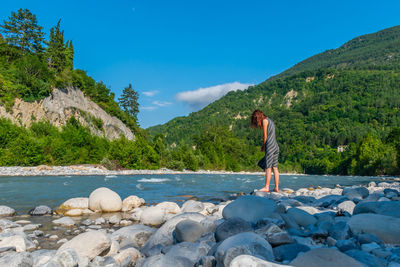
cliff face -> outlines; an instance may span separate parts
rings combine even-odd
[[[74,88],[69,88],[65,89],[54,89],[50,96],[38,102],[25,102],[20,99],[16,99],[12,108],[7,112],[4,106],[0,106],[0,117],[9,119],[19,125],[29,127],[33,122],[42,121],[48,121],[53,125],[59,128],[65,124],[73,115],[83,126],[88,126],[93,134],[112,140],[124,136],[131,141],[135,139],[134,133],[122,122],[117,118],[111,116],[107,113],[95,103],[84,96],[83,92]]]

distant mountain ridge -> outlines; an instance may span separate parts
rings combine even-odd
[[[350,68],[354,69],[361,68],[381,68],[398,69],[400,66],[400,26],[396,26],[373,33],[360,36],[349,41],[336,49],[331,49],[319,54],[310,57],[298,63],[292,67],[275,76],[270,78],[273,79],[287,77],[303,71],[314,71],[321,68],[340,68],[338,69]]]

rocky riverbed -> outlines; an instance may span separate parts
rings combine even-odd
[[[6,206],[0,206],[0,266],[156,266],[201,266],[206,267],[275,266],[400,266],[400,184],[396,182],[372,182],[367,186],[324,188],[302,188],[295,191],[287,188],[278,193],[254,192],[250,195],[238,194],[218,203],[201,202],[194,199],[187,200],[180,206],[173,202],[164,202],[149,206],[140,196],[130,196],[122,200],[118,194],[107,188],[98,188],[89,195],[67,200],[59,206],[52,209],[46,206],[35,207],[27,214],[15,214],[15,210]]]

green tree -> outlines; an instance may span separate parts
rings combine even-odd
[[[1,25],[2,31],[4,33],[6,41],[10,44],[19,47],[24,50],[36,53],[39,53],[43,51],[44,34],[42,31],[43,27],[39,26],[35,15],[31,13],[28,9],[20,9],[16,12],[12,12],[10,16],[8,21],[4,21],[4,25]]]
[[[53,69],[57,72],[62,72],[68,65],[72,70],[72,67],[69,61],[71,60],[71,54],[69,50],[72,43],[68,42],[64,43],[64,31],[60,29],[61,20],[59,20],[56,26],[50,29],[50,39],[47,43],[48,47],[47,46],[46,54],[48,61],[49,67]],[[72,56],[73,59],[73,53]]]
[[[127,113],[137,121],[137,114],[139,113],[138,92],[134,90],[133,89],[131,84],[129,84],[129,86],[125,88],[124,89],[120,98],[119,99],[119,103],[123,110]]]

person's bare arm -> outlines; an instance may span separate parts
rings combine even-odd
[[[265,149],[267,138],[268,133],[267,132],[268,125],[268,121],[269,120],[265,119],[263,121],[263,144],[261,148],[261,151],[265,151]]]

